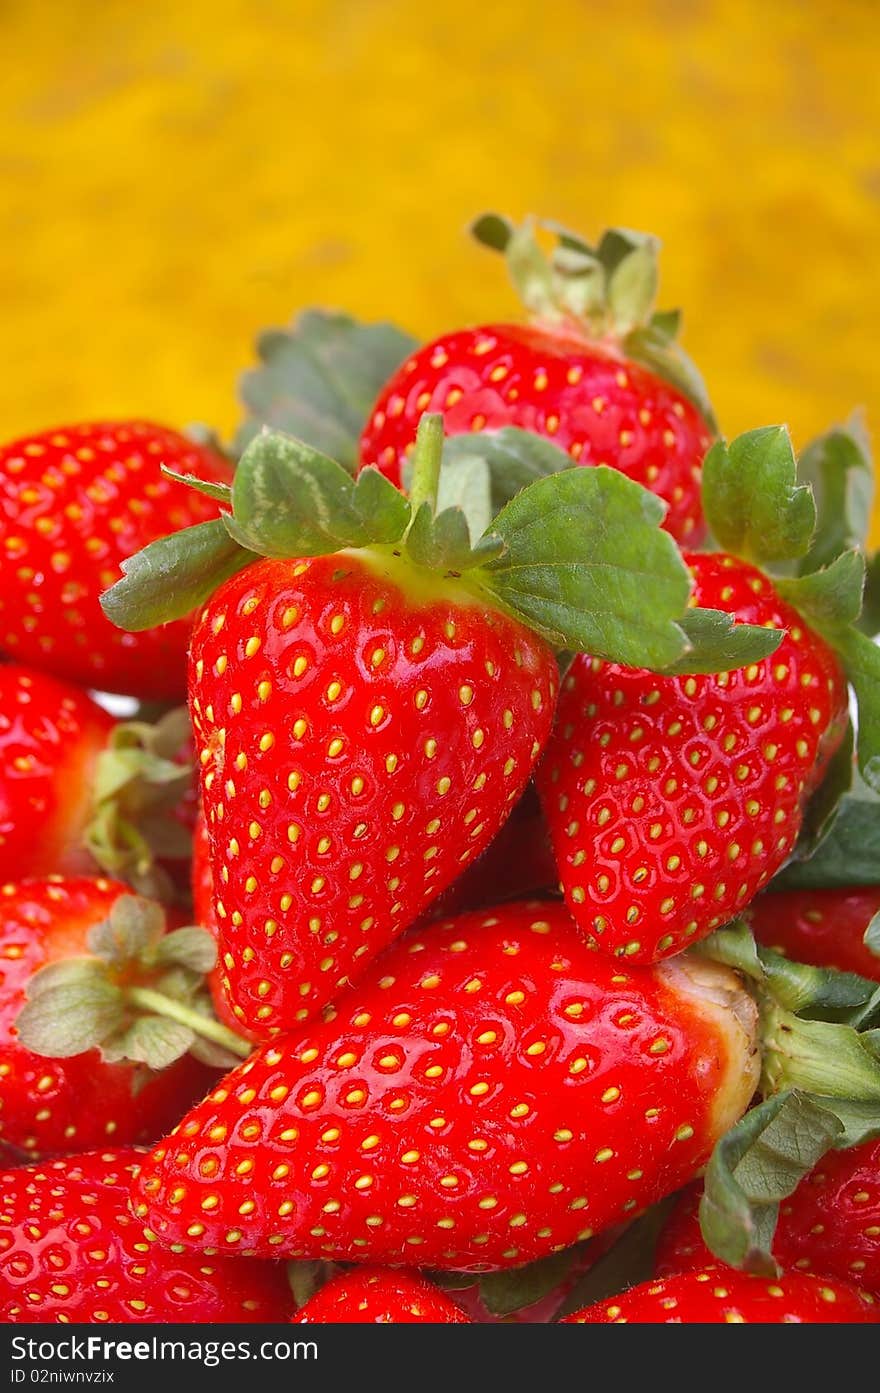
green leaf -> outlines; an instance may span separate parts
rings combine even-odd
[[[374,543],[394,543],[401,538],[409,521],[410,511],[406,498],[375,469],[364,470],[354,482],[341,466],[303,442],[281,434],[265,432],[254,438],[240,459],[233,487],[233,516],[223,515],[228,532],[241,545],[264,556],[297,557],[326,555],[347,547],[361,547]]]
[[[483,537],[472,547],[467,518],[460,508],[450,508],[433,516],[429,505],[423,504],[417,513],[406,539],[406,550],[417,564],[451,575],[457,575],[491,561],[503,552],[503,543],[491,533]]]
[[[67,982],[58,980],[32,997],[22,1009],[16,1020],[16,1028],[23,1046],[34,1053],[55,1058],[73,1057],[97,1046],[122,1026],[125,1018],[125,1008],[121,991],[99,975],[78,974]]]
[[[235,438],[239,452],[266,426],[297,436],[354,471],[357,463],[359,439],[376,398],[389,377],[417,347],[415,339],[389,323],[363,324],[346,315],[312,310],[301,313],[290,330],[267,333],[257,343],[262,367],[243,376],[240,394],[248,413]]]
[[[690,645],[689,651],[665,671],[672,674],[714,673],[728,671],[759,662],[777,650],[785,635],[784,631],[736,622],[734,616],[724,611],[696,608],[688,608],[678,621]]]
[[[761,1027],[763,1058],[761,1090],[766,1095],[792,1088],[832,1097],[838,1097],[870,1103],[876,1107],[880,1118],[880,1064],[857,1031],[849,1025],[820,1020],[804,1020],[765,995],[762,1002]]]
[[[536,480],[577,466],[568,453],[532,432],[508,426],[500,430],[461,434],[446,438],[443,449],[443,469],[441,473],[441,491],[444,487],[444,476],[448,470],[460,470],[466,475],[468,470],[477,467],[471,462],[480,461],[489,474],[491,509],[489,517],[481,530],[485,530],[494,515],[524,488]],[[447,499],[465,506],[462,499]]]
[[[809,552],[798,567],[802,575],[833,563],[837,556],[853,548],[865,548],[871,516],[874,486],[872,464],[867,449],[867,443],[859,438],[859,432],[838,426],[810,443],[800,454],[798,472],[802,482],[812,487],[817,509],[817,527]]]
[[[844,795],[826,836],[808,859],[790,863],[770,882],[773,890],[832,888],[880,884],[880,798],[858,779],[851,793]]]
[[[161,473],[174,482],[181,484],[190,488],[229,507],[231,503],[231,485],[203,480],[196,475],[177,472],[164,465],[160,465]]]
[[[874,791],[880,791],[880,648],[864,634],[853,628],[838,631],[834,643],[843,661],[847,676],[855,695],[858,710],[857,749],[858,767],[863,779]]]
[[[104,1060],[109,1063],[128,1061],[143,1063],[152,1071],[160,1071],[178,1060],[190,1050],[196,1038],[192,1030],[182,1024],[158,1015],[146,1015],[138,1018],[129,1026],[102,1044],[101,1050]]]
[[[794,578],[777,578],[774,583],[778,591],[789,603],[793,605],[810,625],[836,643],[838,628],[854,623],[860,614],[865,577],[865,559],[860,551],[850,550],[840,554],[825,568]]]
[[[157,946],[156,957],[158,962],[179,964],[198,974],[204,974],[211,971],[217,964],[217,948],[215,940],[207,930],[195,927],[184,927],[166,934]]]
[[[123,577],[100,597],[101,606],[106,617],[119,628],[135,632],[154,627],[174,619],[184,618],[202,605],[218,586],[255,559],[251,553],[243,550],[228,534],[220,519],[187,528],[155,541],[122,563]]]
[[[649,1210],[629,1224],[608,1251],[602,1254],[577,1281],[557,1313],[558,1319],[613,1296],[641,1283],[653,1275],[655,1250],[660,1232],[668,1217],[675,1197],[670,1197]]]
[[[677,622],[685,611],[692,582],[673,540],[659,526],[665,512],[660,500],[612,468],[573,468],[532,483],[507,504],[492,524],[492,532],[504,542],[504,554],[480,571],[480,580],[497,598],[555,645],[638,667],[663,668],[678,660],[687,643]]]
[[[569,1249],[515,1269],[484,1274],[479,1277],[480,1294],[483,1302],[489,1312],[498,1317],[505,1317],[534,1304],[552,1293],[562,1282],[570,1270],[577,1254],[577,1249]]]
[[[789,1196],[844,1129],[838,1119],[806,1094],[790,1091],[769,1098],[746,1114],[716,1145],[706,1172],[700,1211],[701,1232],[712,1253],[730,1266],[765,1275],[777,1275],[778,1267],[770,1252],[781,1200]]]
[[[869,636],[876,636],[880,631],[880,552],[876,552],[868,559],[867,564],[862,613],[858,622],[858,627]]]
[[[797,484],[797,466],[788,430],[780,425],[751,431],[728,443],[717,441],[705,458],[702,474],[703,508],[709,526],[721,549],[759,564],[800,559],[809,548],[816,520],[815,506],[810,488]]]

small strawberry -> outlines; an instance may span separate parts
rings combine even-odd
[[[169,877],[188,855],[191,824],[192,767],[184,759],[190,731],[184,710],[172,712],[153,727],[142,722],[118,722],[82,690],[39,671],[9,663],[0,665],[0,882],[57,873],[80,874],[102,869],[151,891],[173,892]]]
[[[704,1163],[715,1141],[744,1110],[756,1083],[755,1006],[735,975],[717,965],[686,959],[630,973],[588,951],[561,905],[538,903],[460,917],[395,944],[338,1003],[328,1020],[264,1046],[208,1096],[150,1156],[134,1189],[137,1212],[164,1243],[235,1252],[479,1271],[515,1266],[561,1251],[670,1192]]]
[[[870,1295],[848,1284],[801,1274],[789,1274],[774,1280],[727,1270],[712,1268],[646,1282],[620,1295],[565,1317],[561,1323],[701,1323],[844,1323],[875,1323],[880,1321],[880,1310]]]
[[[788,857],[799,833],[805,805],[842,738],[847,717],[846,678],[834,651],[777,593],[772,583],[754,567],[725,554],[688,554],[698,604],[725,610],[737,620],[785,632],[773,656],[731,672],[712,675],[664,676],[577,656],[563,683],[556,728],[537,778],[568,906],[591,945],[636,961],[654,961],[702,938],[744,908]]]
[[[288,1320],[293,1305],[283,1264],[191,1255],[162,1247],[130,1214],[127,1203],[131,1179],[142,1157],[136,1150],[90,1153],[0,1173],[0,1321],[5,1323],[120,1324],[161,1323],[210,1324],[220,1322],[252,1323]]]
[[[411,354],[387,381],[375,403],[361,441],[361,464],[375,466],[399,484],[424,410],[442,412],[448,435],[521,427],[547,438],[579,464],[610,464],[659,495],[670,507],[664,524],[677,539],[697,542],[703,530],[699,483],[700,466],[713,432],[711,412],[696,372],[673,344],[678,316],[653,315],[658,243],[652,238],[627,232],[607,231],[596,250],[565,231],[551,263],[544,258],[531,221],[518,229],[496,217],[481,218],[473,229],[480,240],[506,254],[509,269],[532,322],[492,324],[447,333]]]
[[[180,492],[161,472],[160,465],[185,473],[196,469],[203,478],[228,483],[231,467],[221,455],[166,428],[141,421],[72,425],[24,438],[0,448],[0,554],[4,559],[4,584],[0,600],[0,648],[15,659],[83,686],[124,693],[145,700],[180,700],[184,694],[188,624],[181,622],[134,635],[121,633],[102,616],[99,595],[119,577],[121,561],[159,536],[209,519],[214,514],[206,498]]]
[[[31,1158],[86,1149],[101,1145],[151,1141],[171,1127],[186,1108],[208,1088],[214,1075],[187,1054],[158,1071],[130,1058],[102,1059],[95,1048],[63,1058],[49,1058],[24,1045],[15,1026],[35,974],[50,964],[57,979],[60,964],[74,961],[78,966],[91,954],[95,931],[103,935],[121,899],[131,905],[126,886],[106,880],[53,878],[4,885],[0,890],[0,1149],[10,1147]],[[170,934],[164,941],[166,950],[181,942]],[[163,927],[161,910],[153,911],[160,934]],[[29,1045],[40,1042],[40,1033],[27,1033]]]
[[[418,1274],[391,1269],[366,1267],[337,1275],[308,1300],[291,1320],[296,1324],[368,1323],[470,1323],[464,1312],[444,1293]]]
[[[804,1270],[855,1283],[876,1294],[880,1294],[880,1142],[872,1141],[841,1151],[829,1151],[789,1197],[782,1201],[772,1246],[772,1253],[784,1271]],[[662,1230],[656,1252],[655,1270],[659,1276],[690,1270],[718,1262],[702,1238],[698,1211],[703,1187],[695,1184],[683,1192]]]
[[[858,974],[869,979],[880,981],[880,958],[866,935],[876,916],[880,915],[880,886],[868,886],[774,892],[759,896],[751,906],[749,916],[755,937],[761,943],[796,961]]]
[[[266,1039],[304,1022],[365,970],[370,958],[415,920],[492,841],[525,788],[550,732],[557,687],[554,646],[582,647],[591,633],[605,651],[639,653],[646,662],[691,661],[687,574],[672,540],[658,529],[658,501],[613,470],[569,470],[536,480],[503,509],[472,547],[465,514],[453,506],[434,514],[440,471],[442,422],[425,417],[409,501],[372,469],[352,481],[342,468],[296,440],[264,433],[241,458],[227,511],[213,524],[221,573],[241,567],[214,592],[207,559],[180,533],[128,562],[126,578],[103,599],[118,622],[143,625],[203,602],[192,638],[190,700],[199,753],[226,988],[241,1024]],[[747,638],[765,653],[778,637],[750,628]],[[167,594],[155,584],[157,568],[167,576]]]

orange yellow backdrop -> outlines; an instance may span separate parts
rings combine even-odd
[[[462,229],[483,208],[546,212],[592,234],[611,221],[654,230],[664,239],[663,300],[686,307],[685,344],[705,369],[725,429],[787,419],[799,440],[863,402],[877,422],[877,322],[880,311],[878,10],[872,0],[601,0],[445,0],[434,8],[401,0],[209,0],[139,6],[128,0],[0,0],[0,42],[5,60],[0,95],[0,296],[4,369],[0,377],[0,437],[94,413],[145,413],[177,424],[198,418],[228,431],[235,419],[234,384],[258,329],[311,302],[344,307],[363,317],[392,317],[421,335],[514,310],[500,262],[470,245]]]

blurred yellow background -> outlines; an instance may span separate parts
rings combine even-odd
[[[198,418],[228,431],[236,421],[235,379],[252,360],[253,335],[308,303],[346,308],[362,318],[391,317],[421,335],[516,311],[501,263],[469,243],[463,227],[478,210],[542,211],[593,235],[613,221],[655,231],[663,238],[662,301],[685,306],[685,344],[705,371],[725,430],[787,419],[799,440],[863,402],[877,425],[877,320],[880,313],[878,8],[874,0],[540,0],[445,0],[437,7],[396,0],[191,0],[185,5],[107,0],[0,0],[0,41],[5,61],[0,96],[0,299],[5,368],[0,377],[0,437],[95,414],[147,414],[178,425]]]

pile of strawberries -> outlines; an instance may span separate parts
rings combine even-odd
[[[865,550],[874,476],[858,420],[832,430],[796,455],[782,426],[722,440],[697,371],[676,345],[677,315],[654,311],[657,243],[612,230],[594,248],[568,229],[488,215],[473,230],[505,258],[529,318],[453,332],[421,348],[399,330],[314,311],[260,342],[262,366],[242,383],[249,414],[233,447],[137,421],[65,426],[0,447],[0,1151],[0,1320],[7,1322],[298,1321],[867,1322],[880,1320],[880,683],[878,567]]]

